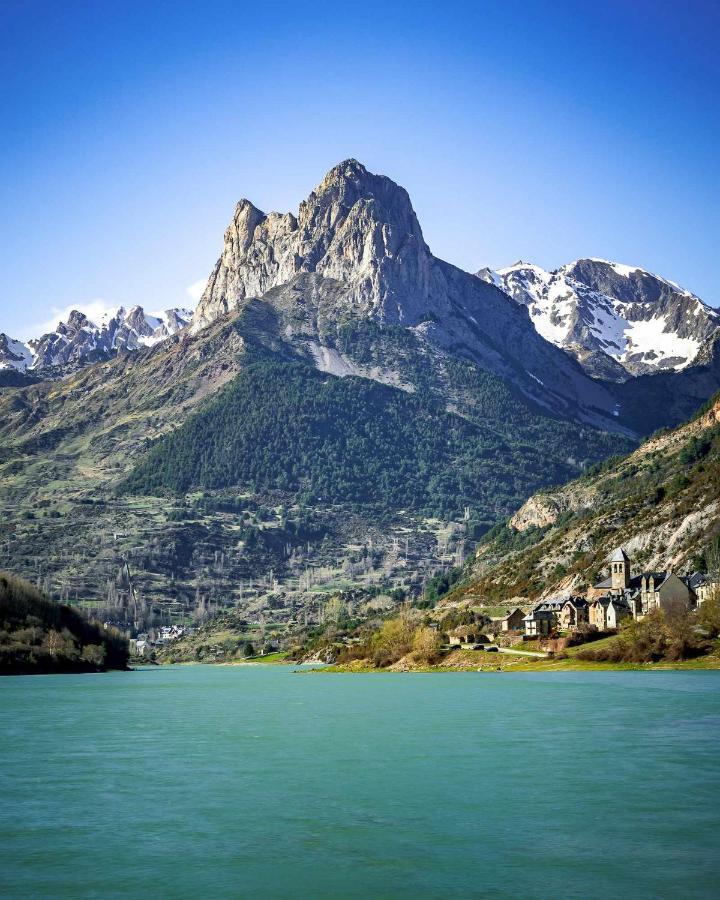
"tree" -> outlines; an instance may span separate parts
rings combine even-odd
[[[88,644],[82,649],[81,658],[85,661],[99,668],[102,668],[104,664],[106,656],[106,650],[102,645]]]
[[[416,630],[413,639],[413,653],[417,661],[432,662],[436,657],[441,647],[442,643],[441,636],[438,629],[427,627],[421,627]]]
[[[347,621],[348,617],[347,606],[341,595],[335,595],[325,604],[324,616],[325,622],[334,624],[341,626]]]
[[[391,665],[412,650],[417,621],[417,611],[411,611],[409,607],[405,606],[401,609],[400,616],[384,621],[378,632],[373,635],[372,642],[373,657],[377,666]]]
[[[72,659],[77,657],[77,647],[73,638],[69,631],[65,628],[62,633],[54,629],[50,629],[46,635],[42,646],[51,656],[56,657],[63,656]]]
[[[701,624],[714,636],[720,635],[720,534],[713,541],[704,554],[706,560],[709,583],[708,595],[705,601],[700,607],[698,617]]]

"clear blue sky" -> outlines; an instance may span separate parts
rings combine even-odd
[[[51,310],[98,300],[158,308],[187,302],[186,287],[207,276],[221,248],[222,234],[237,200],[245,195],[263,209],[293,210],[333,164],[351,155],[408,188],[429,244],[437,255],[472,271],[484,265],[499,267],[522,257],[550,268],[584,255],[637,264],[677,281],[718,306],[718,249],[720,245],[720,55],[719,3],[657,0],[578,2],[297,3],[183,2],[4,0],[0,6],[1,178],[2,204],[0,330],[22,337],[48,318]]]

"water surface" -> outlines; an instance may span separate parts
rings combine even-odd
[[[717,897],[720,893],[720,672],[347,675],[296,674],[288,667],[227,667],[195,666],[98,675],[21,677],[0,679],[0,894],[4,897],[212,897],[413,898],[457,896],[501,898],[594,897]]]

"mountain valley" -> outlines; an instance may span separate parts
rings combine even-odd
[[[476,277],[436,258],[428,248],[406,191],[349,159],[332,169],[295,214],[263,213],[245,199],[237,205],[219,258],[195,313],[171,310],[163,320],[133,308],[95,327],[79,313],[24,354],[15,342],[0,340],[7,380],[0,381],[0,545],[5,566],[60,600],[79,602],[127,630],[202,617],[225,606],[281,629],[321,622],[327,597],[344,590],[358,609],[421,597],[433,575],[460,566],[486,533],[514,514],[534,492],[575,479],[609,456],[629,453],[647,433],[685,421],[720,386],[720,354],[713,311],[667,283],[633,275],[631,287],[676,316],[678,339],[698,343],[694,356],[666,352],[655,366],[645,348],[637,360],[625,345],[583,348],[603,359],[602,374],[564,341],[549,342],[529,308],[543,299],[519,301],[512,278]],[[580,261],[573,270],[573,284],[615,300],[629,321],[642,322],[641,300],[625,296],[604,263]],[[702,319],[695,334],[683,338],[683,322]],[[593,328],[577,326],[584,340]]]

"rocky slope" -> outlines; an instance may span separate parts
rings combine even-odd
[[[318,364],[338,374],[354,366],[337,347],[336,334],[345,322],[360,320],[386,327],[401,327],[421,344],[425,353],[465,358],[510,382],[525,395],[557,413],[613,430],[621,430],[613,415],[616,401],[609,389],[587,377],[575,363],[538,335],[524,310],[497,288],[434,257],[424,240],[420,226],[406,191],[384,176],[373,175],[354,159],[338,164],[300,206],[298,214],[263,213],[247,200],[240,201],[225,235],[224,246],[190,326],[193,334],[224,315],[242,313],[258,297],[270,305],[278,319],[279,336],[305,348]]]
[[[94,323],[80,311],[72,310],[67,322],[60,322],[55,330],[35,339],[24,342],[10,338],[4,333],[0,334],[0,369],[14,369],[19,372],[37,372],[53,368],[63,370],[90,362],[105,359],[118,352],[135,350],[141,347],[150,347],[183,330],[190,322],[193,311],[173,308],[156,314],[146,313],[140,306],[129,308],[120,307]]]
[[[477,273],[480,278],[501,288],[519,304],[527,309],[538,332],[549,341],[573,355],[592,376],[625,381],[629,376],[665,370],[681,370],[695,362],[703,347],[720,332],[720,314],[697,297],[672,282],[639,268],[596,259],[581,259],[552,271],[522,261],[496,272],[486,269]]]
[[[637,568],[674,570],[689,573],[720,531],[720,394],[696,418],[676,429],[650,438],[629,456],[609,459],[587,475],[562,487],[534,495],[504,525],[493,530],[479,546],[474,566],[475,577],[454,598],[497,601],[516,596],[531,600],[543,594],[577,592],[593,582],[616,547],[622,545]]]

